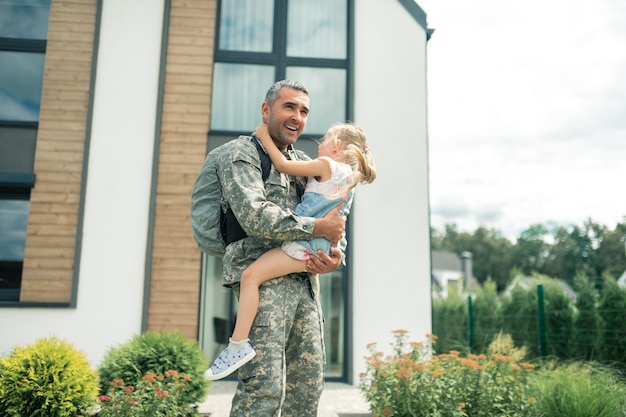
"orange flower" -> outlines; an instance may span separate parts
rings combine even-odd
[[[458,361],[464,366],[468,368],[473,369],[480,370],[480,371],[484,370],[484,367],[480,365],[473,360],[471,359],[459,358]]]
[[[177,380],[179,377],[178,372],[175,370],[168,370],[164,373],[165,375],[165,376],[169,377],[171,376],[172,378]]]
[[[401,368],[397,370],[395,374],[398,379],[406,379],[412,376],[412,371],[408,368]]]
[[[141,378],[144,381],[150,383],[154,383],[156,380],[156,374],[151,372],[149,372]]]
[[[392,414],[393,410],[391,407],[385,407],[383,410],[384,415],[387,417],[388,417]]]
[[[113,379],[109,384],[114,388],[122,387],[125,385],[123,380],[121,379]]]
[[[423,371],[425,369],[425,365],[422,363],[420,363],[414,362],[411,366],[414,370],[419,371]]]

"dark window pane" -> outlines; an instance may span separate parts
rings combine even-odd
[[[4,126],[0,125],[0,173],[33,173],[35,149],[37,131],[37,127],[18,127]]]
[[[50,12],[50,0],[0,0],[0,37],[25,39],[46,40],[47,38],[49,14]]]
[[[19,297],[21,284],[21,278],[23,262],[8,262],[0,261],[0,301],[19,301]]]
[[[27,225],[29,206],[29,200],[0,199],[0,261],[23,261],[24,255]]]
[[[304,133],[308,135],[323,135],[332,124],[346,121],[346,70],[342,69],[303,67],[287,67],[286,74],[289,79],[299,80],[304,83],[309,92],[311,110]]]
[[[38,121],[40,108],[45,54],[0,51],[0,106],[0,120],[35,122]]]
[[[287,55],[291,57],[299,57],[345,59],[347,55],[347,0],[289,0],[288,10]]]
[[[221,13],[219,39],[219,50],[255,52],[272,52],[273,26],[273,20],[274,0],[223,0],[221,4]]]
[[[211,117],[211,130],[246,132],[251,133],[261,121],[261,106],[267,90],[274,81],[274,66],[245,64],[238,64],[216,63],[214,67],[214,75]]]

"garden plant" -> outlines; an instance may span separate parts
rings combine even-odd
[[[167,370],[163,375],[150,372],[145,375],[134,385],[126,385],[123,380],[115,379],[109,383],[110,387],[108,394],[100,395],[100,410],[96,416],[100,417],[185,417],[192,413],[189,408],[182,405],[181,396],[184,392],[187,385],[191,380],[187,374],[180,375],[176,370]]]
[[[70,344],[55,337],[41,338],[28,346],[16,346],[7,358],[0,358],[0,415],[4,417],[22,417],[26,416],[37,417],[74,417],[88,414],[95,404],[98,391],[98,380],[96,371],[91,368],[85,355]]]
[[[443,354],[434,354],[433,347],[436,337],[431,335],[426,343],[408,341],[408,333],[397,329],[394,333],[393,354],[386,356],[376,349],[376,344],[369,344],[370,355],[366,359],[366,371],[361,377],[361,389],[370,405],[370,409],[375,417],[483,417],[504,416],[513,417],[534,416],[533,411],[535,400],[529,393],[529,377],[535,367],[529,363],[519,362],[512,356],[495,353],[487,355],[462,355],[456,351]]]
[[[101,388],[101,396],[116,398],[120,395],[119,390],[139,389],[143,390],[150,386],[167,385],[170,390],[175,387],[175,397],[168,392],[168,402],[181,409],[193,414],[195,405],[204,400],[208,392],[209,382],[202,377],[208,366],[207,360],[198,343],[187,338],[178,331],[163,331],[161,332],[147,332],[137,336],[127,342],[108,351],[99,369]],[[147,398],[135,395],[133,401],[137,401],[142,406],[140,401]],[[160,376],[166,378],[159,381]],[[163,414],[168,416],[177,414]],[[150,403],[155,399],[151,397]],[[151,381],[146,381],[147,376]],[[156,377],[156,381],[151,380]]]

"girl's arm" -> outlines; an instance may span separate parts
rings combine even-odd
[[[305,176],[311,176],[320,177],[321,182],[330,178],[330,165],[322,159],[315,159],[310,161],[288,160],[280,151],[273,141],[265,124],[260,124],[255,130],[254,135],[260,140],[270,157],[275,168],[280,172],[288,175]]]

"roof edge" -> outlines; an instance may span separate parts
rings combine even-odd
[[[409,13],[425,31],[430,31],[427,27],[427,23],[426,14],[421,7],[417,4],[415,0],[399,0],[399,1]]]

